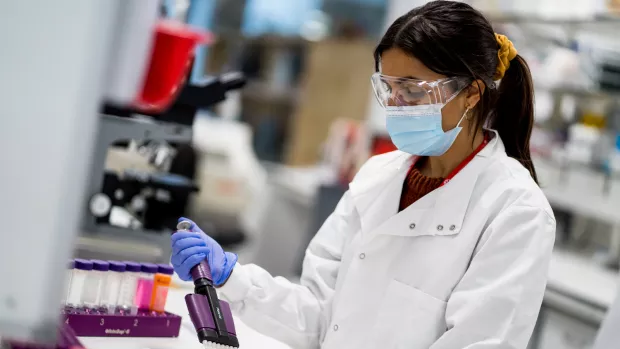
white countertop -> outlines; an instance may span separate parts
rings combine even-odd
[[[109,337],[105,338],[99,337],[79,337],[83,345],[89,349],[205,349],[198,341],[195,330],[188,316],[184,299],[185,295],[192,292],[192,288],[177,288],[170,290],[168,297],[166,309],[172,313],[182,316],[182,323],[179,336],[178,338],[121,338]],[[242,323],[239,319],[235,318],[235,327],[240,344],[240,348],[245,349],[261,348],[278,349],[290,349],[290,347],[257,332]]]
[[[552,206],[571,211],[577,214],[612,224],[620,224],[620,216],[617,209],[620,205],[620,179],[610,179],[608,192],[604,192],[605,176],[600,172],[592,170],[585,166],[579,167],[569,167],[564,169],[558,164],[534,155],[533,160],[541,183],[541,187]]]
[[[603,308],[609,307],[613,302],[618,293],[618,287],[620,280],[618,273],[603,267],[585,256],[572,252],[564,251],[556,249],[553,254],[549,271],[548,287],[566,294],[599,306]]]

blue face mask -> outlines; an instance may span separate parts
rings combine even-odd
[[[390,106],[386,107],[387,118],[386,123],[387,129],[393,143],[400,150],[413,155],[422,156],[438,156],[444,154],[453,144],[461,130],[460,124],[468,110],[463,115],[454,129],[444,132],[442,128],[442,117],[441,110],[445,104],[441,104],[406,106]]]

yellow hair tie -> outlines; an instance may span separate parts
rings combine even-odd
[[[500,47],[498,51],[498,56],[499,60],[494,79],[498,80],[504,77],[505,73],[510,67],[510,61],[516,57],[518,53],[513,44],[505,35],[497,34],[496,32],[495,36],[498,43]]]

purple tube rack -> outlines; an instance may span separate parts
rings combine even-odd
[[[63,313],[65,324],[70,326],[78,336],[91,337],[178,337],[181,325],[181,317],[171,313],[158,313],[147,311],[139,311],[137,315],[120,314],[90,313],[68,309]]]

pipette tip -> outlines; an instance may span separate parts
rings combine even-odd
[[[224,345],[208,341],[203,341],[203,345],[205,349],[236,349],[236,347]]]

